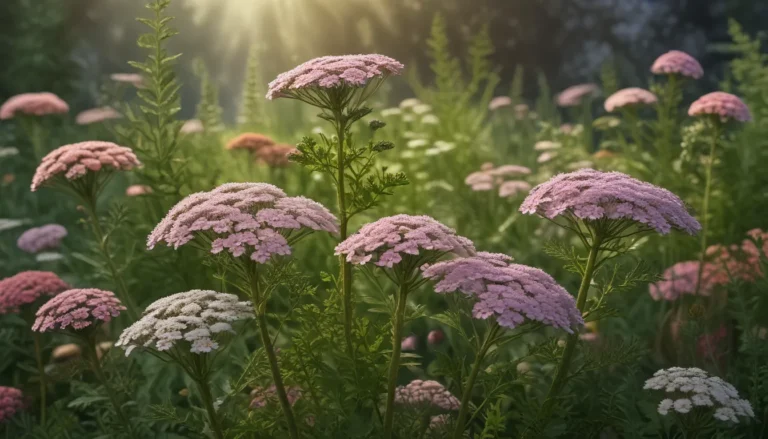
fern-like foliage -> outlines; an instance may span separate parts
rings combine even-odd
[[[257,132],[268,131],[270,127],[270,121],[264,107],[264,96],[266,92],[258,60],[259,50],[255,47],[250,50],[247,65],[246,79],[243,90],[242,101],[242,108],[240,116],[240,120],[244,127],[248,130]]]
[[[211,77],[204,63],[201,59],[196,59],[194,65],[195,72],[200,80],[200,100],[197,106],[196,117],[200,120],[207,131],[220,131],[223,127],[222,115],[223,111],[219,101],[219,91],[217,86]]]

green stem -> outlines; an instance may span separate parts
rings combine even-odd
[[[404,280],[399,289],[393,325],[392,352],[389,368],[386,408],[384,423],[384,439],[388,439],[392,438],[394,399],[400,363],[402,329],[407,302],[407,298],[409,286]]]
[[[213,397],[207,379],[202,379],[196,382],[199,391],[209,418],[210,427],[217,439],[224,439],[224,435],[220,423],[219,423],[215,408],[213,404]]]
[[[108,394],[110,400],[118,416],[126,428],[131,437],[134,437],[133,426],[123,410],[117,398],[117,394],[110,383],[103,371],[97,351],[95,340],[89,339],[87,342],[87,348],[91,359],[93,371],[97,378],[105,388]]]
[[[267,356],[271,371],[277,395],[287,422],[289,432],[291,439],[299,439],[298,429],[292,409],[291,405],[288,399],[269,331],[265,312],[266,308],[265,304],[261,302],[260,292],[258,284],[258,275],[252,274],[251,291],[253,303],[257,316],[262,342]]]
[[[496,323],[494,323],[482,345],[477,355],[463,392],[459,413],[457,418],[456,427],[453,435],[454,439],[462,439],[465,427],[465,418],[469,410],[469,405],[475,382],[481,368],[483,361],[488,350],[496,341],[500,326]]]
[[[338,141],[337,150],[337,166],[336,170],[337,186],[337,202],[339,210],[340,232],[340,241],[344,241],[348,235],[348,219],[346,205],[345,182],[345,164],[346,160],[345,151],[345,140],[346,126],[343,115],[341,111],[334,111]],[[346,261],[345,255],[339,255],[340,273],[344,312],[344,331],[348,354],[354,358],[354,352],[352,334],[353,308],[351,291],[352,281],[352,275],[351,264]]]
[[[719,135],[719,122],[714,121],[713,135],[710,147],[709,159],[707,164],[705,178],[705,189],[702,210],[702,228],[700,234],[700,238],[701,242],[700,249],[699,263],[695,295],[699,295],[703,272],[707,246],[707,237],[709,221],[709,202],[711,193],[712,173],[712,169],[715,158],[715,152]]]
[[[40,388],[40,411],[41,425],[45,425],[46,421],[47,397],[47,382],[44,364],[42,358],[41,335],[38,331],[33,331],[35,355],[39,376]]]

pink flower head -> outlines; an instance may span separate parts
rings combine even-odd
[[[458,291],[477,299],[473,311],[473,317],[481,319],[495,317],[500,326],[514,328],[528,320],[540,322],[573,333],[572,327],[583,325],[583,320],[573,297],[550,276],[537,268],[511,263],[511,258],[505,255],[480,252],[475,257],[460,258],[436,263],[423,270],[423,277],[436,281],[435,292],[446,293]]]
[[[400,214],[379,219],[362,227],[359,232],[349,237],[335,248],[335,255],[345,255],[348,262],[355,264],[365,264],[371,262],[378,266],[390,268],[402,261],[404,255],[418,256],[421,251],[444,253],[452,253],[462,256],[467,256],[475,253],[474,244],[468,239],[457,235],[455,231],[428,216],[415,216]]]
[[[517,165],[503,165],[489,170],[488,171],[489,174],[495,177],[503,177],[512,176],[527,175],[531,173],[530,169],[526,167]]]
[[[649,292],[653,299],[657,301],[660,300],[675,301],[683,295],[694,295],[696,291],[699,269],[700,265],[698,261],[683,261],[675,264],[665,270],[661,280],[649,286]],[[703,276],[700,291],[701,295],[710,295],[710,285]]]
[[[231,150],[242,149],[257,152],[261,149],[266,147],[275,145],[275,141],[265,135],[256,133],[243,133],[228,142],[225,149]]]
[[[42,116],[46,115],[67,113],[69,110],[69,106],[55,94],[46,92],[40,93],[25,93],[14,96],[7,100],[0,108],[0,120],[12,119],[18,113],[35,116]]]
[[[678,75],[694,79],[700,79],[703,75],[703,68],[697,60],[688,54],[684,52],[676,50],[672,50],[662,55],[656,59],[651,68],[651,73],[659,75]]]
[[[276,386],[273,384],[266,388],[260,387],[254,387],[250,393],[251,401],[249,405],[249,409],[258,409],[264,407],[268,404],[277,402],[278,400]],[[296,386],[290,386],[285,389],[290,406],[293,406],[301,397],[303,392],[302,389]]]
[[[401,350],[404,351],[414,351],[417,349],[418,345],[418,338],[414,335],[410,335],[402,340],[401,343]]]
[[[121,170],[128,171],[141,164],[131,148],[120,146],[111,142],[97,141],[87,141],[60,147],[45,156],[34,174],[31,187],[33,192],[51,180],[62,175],[68,180],[75,180],[90,172],[97,172],[103,170]]]
[[[296,92],[305,89],[328,89],[346,86],[351,87],[364,87],[372,79],[383,79],[390,74],[399,75],[404,65],[389,57],[377,54],[361,55],[327,56],[313,59],[302,64],[287,72],[281,74],[269,84],[267,98],[271,100],[282,97],[294,97]]]
[[[0,423],[4,423],[24,408],[25,402],[22,393],[19,389],[11,387],[0,386]]]
[[[441,330],[437,329],[429,332],[427,339],[429,344],[433,346],[436,346],[441,344],[445,338],[445,333]]]
[[[398,386],[395,391],[395,403],[421,409],[426,408],[430,408],[447,411],[457,411],[460,407],[460,401],[439,382],[430,380],[414,380],[405,386]]]
[[[130,185],[126,190],[126,196],[133,197],[151,194],[153,191],[151,187],[146,185]]]
[[[666,234],[673,228],[692,234],[697,233],[701,228],[700,224],[688,213],[682,200],[667,190],[638,180],[620,172],[603,172],[587,168],[572,172],[560,174],[533,188],[520,207],[520,211],[526,214],[538,214],[550,219],[562,215],[566,215],[586,221],[602,219],[623,220],[630,220],[651,228],[662,234]]]
[[[256,151],[256,155],[259,160],[271,167],[286,167],[291,163],[288,157],[292,154],[299,152],[294,146],[286,144],[276,144],[274,145],[264,147]]]
[[[56,330],[63,330],[70,326],[74,330],[78,330],[104,322],[109,322],[113,317],[117,317],[121,311],[126,309],[112,292],[98,289],[70,289],[55,296],[40,307],[36,314],[36,318],[32,331],[45,332]]]
[[[752,116],[748,107],[741,99],[734,95],[723,92],[712,92],[701,97],[692,104],[689,109],[688,114],[693,117],[711,115],[719,116],[721,121],[725,122],[731,120],[742,122],[747,122],[752,120]]]
[[[562,107],[571,107],[580,105],[584,99],[598,93],[600,88],[595,84],[587,83],[589,84],[581,84],[569,87],[560,93],[557,97],[557,104]]]
[[[40,251],[54,249],[59,247],[63,238],[67,236],[67,230],[63,226],[56,224],[49,224],[43,226],[29,229],[20,236],[17,241],[18,248],[28,253],[39,253]]]
[[[115,82],[122,83],[126,83],[131,85],[137,88],[144,88],[144,80],[142,74],[130,73],[115,73],[110,75],[110,79]]]
[[[215,254],[225,250],[235,257],[239,257],[247,253],[253,261],[264,263],[275,255],[289,255],[291,251],[287,238],[291,231],[305,229],[338,233],[337,220],[328,210],[318,203],[303,197],[287,197],[281,189],[267,183],[228,183],[208,192],[202,192],[190,195],[174,206],[148,237],[148,248],[152,249],[160,241],[176,248],[189,242],[199,233],[208,233],[212,241],[211,252]]]
[[[33,303],[43,296],[54,296],[66,290],[70,287],[54,273],[45,271],[25,271],[0,281],[0,314],[12,312],[18,312],[22,306]]]
[[[470,186],[473,191],[489,191],[493,189],[494,185],[494,179],[492,175],[486,170],[481,170],[483,171],[474,172],[468,175],[465,179],[465,183]]]
[[[657,103],[658,100],[655,94],[642,88],[633,87],[620,90],[611,95],[605,102],[604,106],[607,112],[613,112],[618,109],[626,107],[636,106],[651,105]]]
[[[204,128],[203,124],[200,120],[196,119],[192,119],[184,122],[180,130],[180,133],[185,134],[191,134],[200,133],[204,132]]]
[[[121,118],[123,116],[114,109],[110,107],[102,107],[100,108],[95,108],[83,111],[76,116],[76,123],[79,125],[85,125]]]
[[[500,108],[505,107],[512,105],[512,98],[505,96],[498,96],[493,98],[490,102],[488,107],[490,111],[494,111]]]
[[[706,249],[706,256],[709,261],[705,267],[708,275],[708,280],[710,284],[721,286],[726,285],[736,280],[740,280],[746,282],[754,282],[758,279],[763,277],[764,275],[761,265],[761,258],[765,256],[752,240],[745,240],[739,245],[734,244],[730,246],[718,245],[711,246]]]
[[[531,185],[527,182],[519,180],[513,180],[511,181],[507,181],[501,184],[499,188],[499,196],[503,198],[511,198],[515,197],[519,194],[523,193],[527,193],[531,189]]]

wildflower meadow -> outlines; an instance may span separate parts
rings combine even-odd
[[[630,82],[608,66],[589,81],[553,92],[541,75],[534,96],[522,92],[535,73],[518,69],[506,85],[491,59],[496,42],[484,28],[469,27],[466,47],[451,44],[444,18],[435,15],[424,51],[432,67],[428,77],[387,53],[329,54],[269,66],[281,74],[265,78],[258,47],[250,51],[235,123],[228,119],[205,61],[193,62],[199,83],[182,83],[177,70],[195,57],[171,49],[178,37],[168,0],[146,0],[137,58],[124,60],[124,71],[100,72],[91,101],[69,100],[45,88],[26,88],[0,101],[0,438],[258,439],[619,438],[706,439],[768,438],[768,172],[768,57],[760,39],[730,21],[729,62],[723,71],[710,72],[691,54],[670,46]],[[182,90],[199,86],[194,119],[182,119]],[[717,78],[706,90],[702,78]]]

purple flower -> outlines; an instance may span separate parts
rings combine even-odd
[[[18,312],[20,307],[33,303],[43,296],[53,296],[62,292],[70,288],[68,284],[59,278],[55,273],[44,271],[25,271],[0,281],[0,314],[12,312]]]
[[[269,85],[266,97],[271,100],[282,97],[295,97],[295,93],[303,89],[327,89],[345,86],[354,87],[364,87],[373,78],[383,78],[390,74],[399,75],[404,66],[394,59],[378,54],[361,55],[327,56],[313,59],[302,64],[287,72],[282,73],[273,81]]]
[[[439,382],[430,380],[414,380],[405,386],[398,386],[395,391],[395,403],[419,409],[430,408],[449,411],[457,411],[460,407],[460,401]]]
[[[536,321],[573,333],[573,327],[583,325],[583,320],[573,297],[550,276],[537,268],[511,263],[511,258],[505,255],[480,252],[476,256],[439,262],[423,269],[423,277],[436,281],[435,292],[446,293],[458,291],[477,299],[473,312],[475,318],[484,319],[494,316],[501,327],[514,328],[528,320]]]
[[[63,330],[70,326],[74,331],[103,322],[108,322],[113,318],[118,316],[120,312],[126,309],[112,292],[98,289],[70,289],[55,296],[40,307],[36,314],[36,319],[32,327],[32,331],[45,332],[56,330]]]
[[[55,94],[46,92],[39,93],[26,93],[14,96],[9,99],[0,106],[0,120],[12,119],[18,113],[28,115],[41,116],[53,114],[61,114],[69,112],[69,106]]]
[[[571,173],[560,174],[533,188],[520,207],[520,211],[526,214],[537,214],[550,219],[563,215],[586,221],[604,219],[633,221],[653,229],[662,234],[666,234],[673,228],[692,234],[697,233],[702,227],[687,211],[683,202],[677,196],[662,188],[638,180],[620,172],[603,172],[590,169],[582,169]]]
[[[13,417],[18,412],[24,408],[25,404],[22,393],[19,389],[11,387],[0,386],[0,423],[3,423]]]
[[[26,231],[18,238],[17,243],[18,248],[28,253],[39,253],[40,251],[54,249],[59,247],[63,238],[67,236],[67,230],[63,226],[56,224],[50,224],[30,229]]]
[[[656,103],[657,99],[656,95],[649,91],[641,88],[633,87],[620,90],[610,96],[605,102],[604,106],[607,112],[613,112],[617,109],[632,106],[651,105]]]
[[[417,256],[423,251],[442,253],[452,253],[462,256],[473,255],[475,251],[473,243],[468,239],[457,235],[455,231],[428,216],[414,216],[402,214],[394,216],[385,217],[364,226],[355,234],[349,237],[335,248],[335,255],[345,255],[348,262],[355,264],[361,264],[373,263],[378,266],[391,268],[402,261],[404,256],[408,255]]]
[[[684,52],[676,50],[672,50],[662,55],[656,59],[651,68],[651,73],[659,75],[668,75],[673,74],[694,79],[700,79],[703,75],[703,68],[697,60],[688,54]]]
[[[734,95],[723,92],[712,92],[701,97],[691,105],[688,112],[689,116],[701,116],[712,115],[719,116],[721,121],[725,122],[731,120],[742,122],[747,122],[752,120],[752,116],[748,107],[741,99]]]
[[[570,87],[561,92],[557,97],[557,104],[562,107],[571,107],[580,105],[584,99],[598,93],[600,88],[595,84],[587,83],[589,84],[581,84]]]

